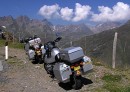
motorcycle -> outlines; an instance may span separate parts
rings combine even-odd
[[[34,40],[30,40],[29,43],[30,44],[28,52],[29,59],[32,60],[32,63],[37,64],[38,63],[42,64],[43,62],[43,53],[44,55],[43,50],[44,46],[41,45],[43,44],[37,44],[40,43],[41,42],[39,38],[38,38]],[[36,42],[37,40],[37,43]]]
[[[60,41],[63,38],[59,37],[56,40],[47,42],[44,46],[44,47],[46,51],[45,55],[44,56],[44,67],[48,74],[49,74],[53,77],[51,78],[56,78],[59,82],[64,83],[68,83],[69,81],[74,89],[79,89],[81,88],[83,84],[81,78],[82,78],[82,74],[92,69],[93,68],[91,62],[89,61],[87,61],[86,56],[85,57],[83,51],[81,47],[71,47],[63,49],[59,49],[56,45],[56,43]],[[88,63],[89,62],[91,63]]]

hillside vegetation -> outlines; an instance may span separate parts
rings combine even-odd
[[[24,44],[16,42],[9,41],[8,44],[10,45],[7,45],[11,48],[22,49],[24,48]],[[4,47],[5,45],[6,40],[4,40],[0,39],[0,47]]]
[[[91,57],[95,58],[101,61],[105,64],[111,65],[112,59],[113,42],[115,32],[119,33],[118,34],[117,48],[116,65],[117,66],[121,67],[122,66],[129,66],[130,64],[129,59],[130,61],[130,41],[129,43],[130,39],[130,22],[129,20],[126,24],[118,28],[110,30],[105,31],[98,34],[97,34],[90,36],[84,37],[74,42],[73,43],[74,46],[81,46],[87,54],[88,55]]]

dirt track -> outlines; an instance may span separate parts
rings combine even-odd
[[[54,80],[51,78],[49,76],[46,72],[43,67],[43,64],[32,64],[31,61],[28,60],[27,56],[24,51],[24,50],[13,49],[9,49],[9,60],[3,62],[4,66],[4,71],[0,72],[0,92],[67,92],[65,91],[72,92],[91,92],[96,92],[91,90],[92,89],[97,87],[97,83],[99,87],[101,85],[103,84],[95,80],[96,76],[91,73],[88,74],[90,75],[84,75],[84,77],[82,78],[84,85],[81,90],[73,90],[70,86],[69,84],[62,84],[57,82],[59,81]],[[0,53],[1,57],[3,53],[2,52]],[[1,47],[1,51],[4,50]],[[91,77],[91,81],[90,79]]]

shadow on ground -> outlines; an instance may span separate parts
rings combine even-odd
[[[91,80],[87,78],[82,77],[82,80],[81,78],[83,85],[86,85],[94,83],[91,81],[93,80]]]
[[[32,62],[31,60],[32,64],[43,64],[45,62],[41,61],[43,62],[37,62],[39,61],[32,60]]]
[[[72,87],[71,83],[59,83],[59,86],[65,90],[71,90],[72,88]]]
[[[65,90],[68,91],[68,90],[72,90],[72,86],[71,83],[59,83],[59,86]],[[82,77],[81,79],[84,87],[84,85],[87,85],[94,83],[92,81],[92,80]]]

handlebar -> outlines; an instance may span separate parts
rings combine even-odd
[[[51,49],[55,47],[56,47],[55,44],[55,43],[60,41],[62,38],[63,37],[59,37],[57,38],[53,41],[50,41],[44,44],[45,49]]]

